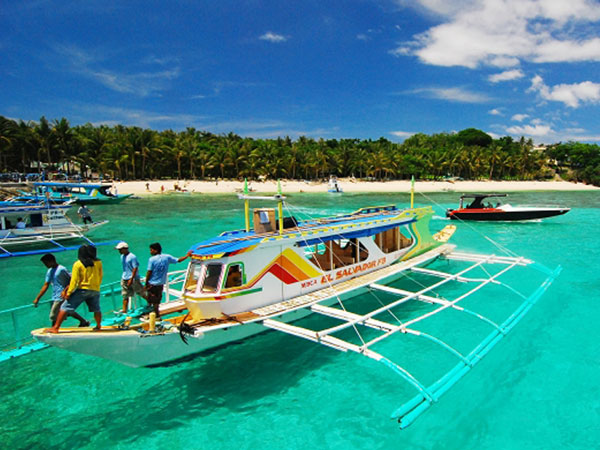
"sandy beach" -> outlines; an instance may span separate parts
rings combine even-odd
[[[446,181],[416,181],[414,190],[422,192],[507,192],[530,191],[583,191],[600,190],[600,187],[562,181]],[[163,180],[159,181],[138,181],[116,182],[115,185],[119,194],[134,194],[140,196],[176,192],[175,186],[192,193],[221,194],[240,192],[243,188],[243,182],[237,181],[210,181]],[[350,179],[341,179],[337,182],[343,191],[356,193],[383,192],[410,192],[411,182],[406,180],[400,181],[376,182],[357,181]],[[310,182],[282,180],[281,186],[284,193],[327,193],[328,182]],[[277,189],[277,181],[258,182],[254,181],[248,184],[253,192],[268,193],[275,193]]]

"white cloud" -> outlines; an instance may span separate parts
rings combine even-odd
[[[502,116],[503,114],[499,109],[495,108],[493,109],[488,111],[488,114],[498,116]]]
[[[269,31],[259,37],[259,39],[274,43],[280,43],[284,42],[288,40],[289,39],[285,36]]]
[[[507,132],[513,135],[531,137],[544,137],[555,133],[550,126],[546,125],[536,125],[513,126],[506,128]]]
[[[486,94],[474,92],[471,92],[459,87],[443,88],[430,87],[428,88],[423,88],[412,90],[411,93],[418,94],[424,94],[426,97],[464,103],[485,103],[491,99]]]
[[[402,131],[391,131],[390,134],[397,137],[404,139],[405,139],[416,134],[416,132]]]
[[[511,120],[521,122],[530,116],[526,114],[516,114],[511,117]]]
[[[67,70],[93,80],[112,90],[123,93],[128,93],[144,97],[158,93],[168,87],[170,81],[178,77],[180,72],[178,66],[171,69],[152,72],[122,73],[104,68],[99,66],[104,62],[100,56],[96,53],[93,54],[85,51],[75,46],[64,46],[58,45],[53,48],[61,56],[61,60],[67,64]]]
[[[576,109],[581,103],[600,103],[600,84],[589,81],[573,84],[559,84],[551,87],[546,85],[541,76],[537,75],[532,80],[532,84],[528,91],[537,92],[541,98],[551,101],[557,101]]]
[[[392,53],[396,56],[410,54],[417,56],[423,63],[442,66],[462,66],[473,68],[483,65],[497,67],[516,67],[521,61],[548,62],[600,61],[600,39],[595,25],[600,19],[600,4],[593,0],[552,1],[548,0],[465,0],[461,2],[450,2],[439,0],[413,0],[412,5],[441,16],[442,23],[414,37],[413,41],[401,43]],[[404,0],[397,0],[402,5],[408,7],[412,4]]]
[[[144,97],[158,92],[166,88],[166,82],[179,77],[179,69],[150,73],[125,74],[104,70],[95,71],[90,69],[82,70],[83,74],[99,82],[110,89],[118,92],[135,94]]]
[[[524,76],[523,72],[519,69],[513,69],[515,70],[510,70],[489,76],[488,79],[490,82],[495,83],[523,78]]]

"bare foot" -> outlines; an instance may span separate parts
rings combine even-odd
[[[95,327],[91,330],[94,331],[101,331],[101,328],[99,327]]]
[[[45,331],[43,332],[47,333],[51,333],[55,334],[59,333],[59,330],[54,328],[47,328],[43,330]]]

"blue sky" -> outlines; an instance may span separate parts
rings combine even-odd
[[[144,1],[79,0],[10,2],[3,0],[0,9],[0,116],[26,120],[67,118],[72,125],[87,123],[132,125],[157,129],[181,130],[190,127],[219,134],[231,132],[258,138],[305,135],[316,138],[386,138],[398,142],[419,131],[430,134],[476,127],[496,136],[531,137],[537,144],[571,140],[600,142],[600,2],[589,0],[357,0]]]

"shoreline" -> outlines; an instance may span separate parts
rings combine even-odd
[[[467,193],[517,192],[524,191],[600,191],[600,187],[563,181],[423,181],[415,181],[415,192],[440,193],[446,192]],[[226,194],[242,191],[244,183],[240,181],[211,181],[161,180],[159,181],[124,181],[112,183],[119,194],[132,194],[141,196],[182,192],[175,190],[175,185],[189,193]],[[411,182],[407,180],[398,180],[381,182],[359,181],[348,179],[338,179],[338,185],[345,193],[388,193],[392,192],[409,193],[411,188]],[[285,180],[281,180],[282,193],[327,193],[328,182],[309,182]],[[277,193],[277,182],[269,180],[260,182],[253,181],[248,183],[253,193]]]

